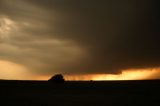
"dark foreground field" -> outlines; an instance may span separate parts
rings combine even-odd
[[[95,81],[87,82],[73,82],[69,81],[62,84],[53,83],[42,81],[2,81],[4,80],[0,81],[0,106],[9,106],[7,105],[16,106],[160,106],[160,80],[140,81],[125,81],[93,82]]]

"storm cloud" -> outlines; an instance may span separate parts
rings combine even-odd
[[[160,67],[160,48],[159,37],[160,33],[158,4],[158,0],[92,0],[18,0],[1,0],[0,3],[0,60],[5,60],[26,66],[32,73],[51,75],[55,73],[70,74],[93,74],[108,73],[115,74],[120,72],[125,69]]]

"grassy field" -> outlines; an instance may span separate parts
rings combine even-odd
[[[136,81],[103,81],[99,82],[93,81],[81,81],[68,81],[64,83],[60,84],[61,83],[52,83],[45,81],[9,81],[1,80],[0,83],[0,106],[9,106],[7,105],[14,106],[160,106],[160,80],[156,80]]]

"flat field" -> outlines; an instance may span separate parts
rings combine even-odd
[[[160,106],[160,80],[155,80],[135,81],[67,81],[64,83],[53,83],[45,81],[18,81],[4,80],[0,80],[0,106],[54,106]]]

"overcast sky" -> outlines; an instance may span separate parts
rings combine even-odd
[[[121,73],[122,70],[130,69],[153,68],[160,66],[160,26],[158,6],[158,0],[0,0],[0,59],[1,67],[5,67],[8,61],[10,66],[16,66],[14,64],[25,67],[30,74],[43,75],[52,75],[56,73],[69,74],[116,74]],[[0,76],[4,76],[5,71],[1,71]]]

